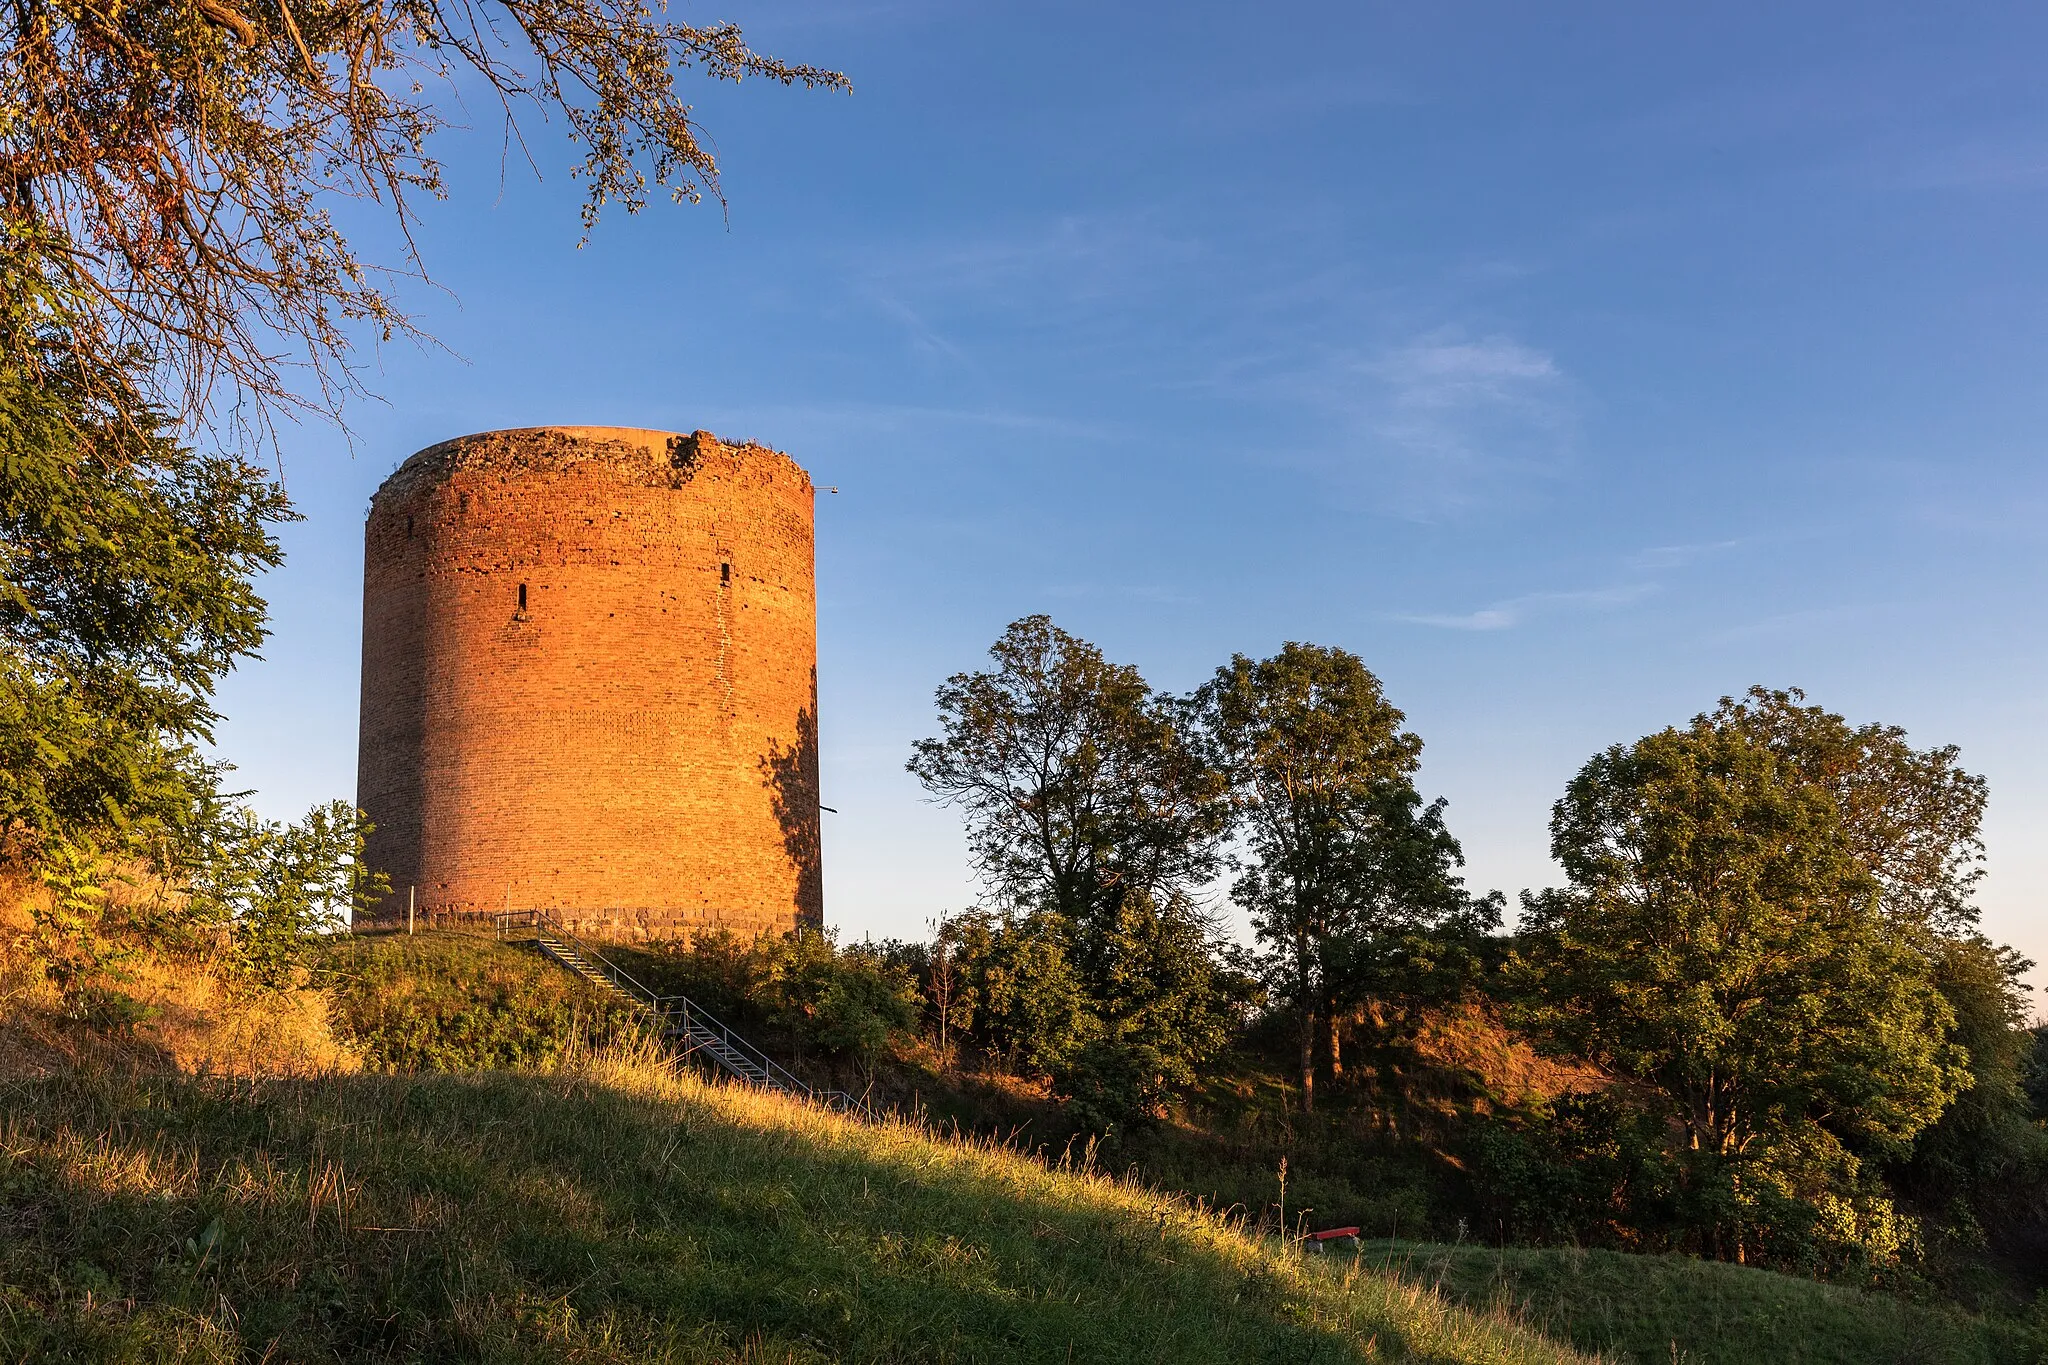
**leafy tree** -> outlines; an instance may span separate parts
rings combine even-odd
[[[1081,1050],[1065,1065],[1051,1071],[1055,1090],[1072,1103],[1084,1121],[1104,1130],[1160,1114],[1172,1095],[1197,1081],[1199,1063],[1221,1050],[1244,1019],[1249,992],[1245,974],[1221,959],[1204,922],[1186,913],[1163,913],[1138,896],[1121,904],[1117,926],[1096,946],[1100,975],[1090,980],[1095,1007]]]
[[[883,950],[859,944],[839,949],[829,933],[804,928],[778,939],[763,939],[759,945],[769,957],[778,1021],[812,1040],[828,1051],[866,1063],[882,1052],[894,1038],[914,1031],[922,1003],[907,972]]]
[[[298,983],[317,937],[347,930],[356,911],[367,908],[389,890],[384,875],[366,876],[359,858],[370,826],[348,802],[336,801],[313,808],[302,821],[291,824],[263,821],[244,808],[218,800],[202,821],[197,853],[186,858],[185,894],[197,922],[224,929],[238,969],[265,988],[282,989]]]
[[[952,1053],[951,1030],[967,1002],[963,997],[962,986],[952,918],[943,913],[934,924],[935,933],[928,949],[920,947],[921,973],[926,983],[925,993],[931,1005],[938,1032],[938,1045],[941,1058],[950,1060]]]
[[[1910,1159],[1899,1168],[1895,1181],[1950,1243],[1970,1248],[1982,1246],[1992,1233],[2048,1215],[2048,1135],[2035,1123],[2027,1090],[2028,1066],[2035,1039],[2027,1027],[2029,993],[2022,980],[2034,965],[2012,948],[1997,946],[1977,933],[1934,939],[1933,979],[1956,1020],[1949,1039],[1968,1056],[1966,1086],[1935,1123],[1917,1136]]]
[[[348,927],[353,912],[374,903],[388,888],[383,876],[365,876],[359,859],[368,824],[347,802],[328,802],[294,824],[262,821],[232,799],[208,791],[184,814],[176,840],[128,844],[110,855],[88,837],[43,848],[38,866],[48,899],[33,904],[31,944],[48,978],[71,1004],[117,994],[137,959],[154,958],[205,964],[227,976],[265,990],[283,990],[305,984],[318,941]]]
[[[202,456],[175,443],[156,425],[137,427],[118,405],[100,403],[61,372],[41,384],[0,365],[0,771],[0,857],[31,858],[50,846],[180,827],[217,777],[195,747],[212,736],[212,688],[237,658],[252,656],[265,635],[265,606],[250,580],[281,559],[270,527],[293,516],[281,490],[253,467],[227,456]]]
[[[946,928],[958,977],[956,1021],[984,1045],[1013,1064],[1044,1075],[1064,1075],[1096,1030],[1086,986],[1066,953],[1067,925],[1052,912],[997,914],[977,908],[952,919]]]
[[[1480,931],[1498,921],[1498,900],[1470,901],[1457,872],[1462,850],[1444,825],[1442,799],[1425,806],[1413,784],[1422,746],[1360,658],[1344,650],[1290,642],[1274,657],[1256,661],[1237,654],[1198,692],[1197,701],[1220,766],[1230,781],[1240,829],[1253,860],[1234,885],[1234,894],[1251,912],[1258,936],[1275,951],[1270,961],[1277,991],[1298,1015],[1300,1070],[1304,1108],[1313,1108],[1318,1021],[1323,1027],[1332,1075],[1342,1077],[1339,1018],[1367,992],[1392,984],[1417,957],[1418,941],[1446,930]]]
[[[1806,701],[1803,692],[1756,687],[1739,700],[1724,698],[1713,715],[1717,724],[1740,730],[1778,755],[1802,780],[1830,796],[1854,856],[1876,883],[1882,913],[1897,936],[1925,959],[1932,980],[1956,1018],[1948,1041],[1968,1059],[1965,1087],[1937,1121],[1915,1140],[1911,1160],[1895,1170],[1894,1182],[1950,1242],[1974,1246],[1989,1230],[2040,1215],[2048,1194],[2048,1138],[2028,1122],[2023,1080],[2029,993],[2022,980],[2032,963],[1977,933],[1976,887],[1984,875],[1981,824],[1988,797],[1984,778],[1964,771],[1955,745],[1915,750],[1900,727],[1851,723]]]
[[[1551,1035],[1663,1099],[1667,1117],[1681,1135],[1693,1203],[1709,1219],[1714,1253],[1745,1256],[1745,1225],[1768,1190],[1788,1191],[1816,1204],[1798,1172],[1830,1166],[1853,1177],[1856,1151],[1898,1156],[1964,1086],[1967,1056],[1949,1040],[1955,1013],[1935,985],[1922,944],[1886,913],[1887,886],[1839,805],[1840,787],[1811,780],[1798,748],[1774,744],[1745,709],[1726,702],[1720,711],[1595,756],[1573,780],[1552,814],[1552,848],[1572,886],[1524,899],[1525,967],[1539,1002],[1533,1016]]]
[[[971,856],[988,886],[1010,905],[1048,909],[1065,917],[1084,939],[1106,939],[1126,898],[1138,893],[1165,903],[1183,899],[1218,867],[1217,845],[1227,819],[1220,779],[1188,740],[1180,706],[1154,694],[1134,667],[1109,663],[1097,648],[1066,633],[1041,614],[1015,621],[991,648],[994,670],[952,676],[936,693],[943,735],[916,742],[908,768],[941,803],[959,806],[966,815]]]
[[[642,0],[196,0],[90,6],[63,0],[20,0],[6,9],[0,66],[0,349],[40,377],[46,343],[58,363],[118,399],[132,380],[143,396],[187,419],[216,411],[260,419],[279,406],[333,411],[356,383],[350,329],[361,323],[383,339],[413,331],[388,289],[394,272],[359,259],[332,213],[340,202],[371,200],[411,243],[415,202],[444,192],[430,145],[460,91],[495,103],[510,143],[531,159],[519,120],[559,116],[580,148],[586,228],[610,202],[637,212],[654,184],[682,201],[718,194],[718,164],[686,102],[681,73],[846,89],[843,75],[754,53],[731,24],[673,24]],[[217,410],[210,395],[227,380],[230,403]],[[400,270],[424,270],[415,252]]]
[[[1001,1014],[1018,1008],[1038,1018],[1039,1037],[1012,1032],[1011,1041],[1073,1094],[1101,1092],[1103,1106],[1133,1118],[1152,1111],[1222,1037],[1225,1006],[1215,987],[1215,960],[1193,895],[1219,866],[1218,843],[1228,821],[1221,780],[1189,737],[1186,706],[1153,693],[1135,668],[1117,665],[1040,614],[1013,623],[990,650],[995,669],[952,677],[937,693],[943,735],[917,742],[908,767],[936,798],[966,812],[970,850],[983,879],[1011,913],[999,939],[1038,956],[1049,981],[1070,970],[1082,989],[1079,1003],[1034,986],[983,1007]]]
[[[1883,911],[1891,920],[1941,933],[1968,933],[1979,915],[1971,897],[1984,874],[1981,824],[1988,796],[1984,778],[1963,771],[1955,745],[1915,751],[1900,727],[1871,724],[1856,726],[1818,706],[1803,706],[1804,692],[1753,687],[1742,699],[1723,698],[1711,718],[1714,726],[1743,733],[1775,754],[1801,780],[1829,796],[1851,855],[1876,882]]]
[[[2038,1123],[2048,1123],[2048,1025],[2037,1024],[2028,1030],[2020,1070],[2022,1087],[2026,1100],[2030,1117]]]
[[[1255,990],[1249,973],[1211,942],[1199,922],[1184,916],[1159,915],[1136,901],[1127,905],[1106,954],[1107,976],[1096,982],[1083,975],[1070,954],[1071,932],[1063,918],[1049,911],[994,913],[979,908],[948,919],[943,928],[943,952],[953,978],[951,1024],[1010,1065],[1045,1077],[1082,1123],[1108,1131],[1156,1116],[1177,1089],[1195,1082],[1199,1060],[1221,1048],[1244,1019]],[[929,982],[938,951],[926,949],[920,956]]]
[[[35,871],[50,893],[36,908],[35,947],[53,983],[69,996],[112,974],[145,947],[221,955],[253,979],[274,987],[295,981],[309,937],[378,891],[357,881],[363,821],[346,803],[334,803],[289,826],[259,821],[218,791],[223,770],[200,753],[217,719],[210,700],[219,678],[265,638],[265,606],[251,580],[281,558],[271,528],[293,515],[281,489],[256,468],[234,457],[201,455],[176,443],[137,405],[103,401],[59,367],[39,384],[0,364],[0,860]],[[108,886],[139,877],[158,886],[114,905]]]
[[[779,1029],[834,1056],[867,1064],[897,1038],[914,1030],[923,1003],[901,949],[893,943],[839,946],[830,932],[801,927],[793,933],[743,938],[723,928],[652,946],[647,980],[658,990],[685,994],[731,1023]]]

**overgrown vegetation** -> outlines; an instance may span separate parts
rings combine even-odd
[[[15,358],[0,356],[0,880],[9,899],[4,955],[28,1000],[53,991],[57,1014],[141,1025],[173,1004],[162,987],[181,976],[217,985],[211,1007],[247,1017],[248,995],[303,988],[310,946],[382,889],[356,865],[366,825],[349,805],[330,802],[291,824],[259,820],[223,788],[226,769],[203,754],[217,718],[210,699],[221,676],[265,638],[265,606],[251,580],[280,557],[271,528],[292,515],[281,491],[245,461],[199,455],[168,437],[152,413],[94,392],[61,366],[36,382]],[[280,1017],[318,1010],[317,1000],[273,1001]],[[189,989],[176,1009],[200,1009]]]
[[[1495,1226],[1487,1211],[1509,1185],[1472,1180],[1475,1146],[1602,1082],[1598,1071],[1542,1056],[1477,1004],[1454,1011],[1372,1012],[1347,1022],[1351,1077],[1311,1114],[1292,1103],[1292,1023],[1273,1017],[1213,1064],[1167,1120],[1100,1141],[1048,1092],[966,1049],[945,1066],[932,1035],[900,1034],[859,1071],[878,1107],[920,1115],[929,1127],[1011,1145],[1055,1163],[1091,1152],[1097,1164],[1225,1210],[1262,1236],[1355,1222],[1375,1234],[1463,1236],[1477,1244],[1520,1235],[1512,1225]],[[1503,1263],[1527,1318],[1550,1333],[1634,1359],[1666,1361],[1674,1338],[1684,1358],[1800,1361],[1917,1358],[1859,1353],[1868,1341],[1925,1346],[1927,1359],[2027,1361],[2040,1340],[2011,1281],[1981,1284],[1980,1302],[1999,1313],[1981,1320],[1941,1306],[1932,1286],[1893,1274],[1888,1294],[1831,1290],[1730,1267],[1736,1279],[1682,1257],[1619,1257],[1586,1259],[1580,1252],[1470,1248],[1427,1250],[1427,1256],[1490,1256],[1496,1277],[1467,1283],[1468,1260],[1445,1286],[1481,1308],[1492,1303]],[[386,1037],[416,1039],[442,1030],[442,1042],[411,1052],[450,1065],[494,1055],[457,1046],[479,1032],[463,1015],[473,992],[495,1000],[559,1002],[533,1011],[530,1029],[503,1015],[495,1022],[525,1039],[524,1054],[571,1062],[588,1054],[584,986],[528,947],[458,934],[368,936],[337,948],[357,964],[352,991],[375,1008],[337,1012],[387,1021]],[[779,962],[802,956],[813,979],[829,973],[822,939],[803,949],[711,939],[705,952],[620,953],[638,974],[660,969],[661,957],[689,964],[702,999],[722,979],[734,994],[719,1002],[819,1080],[844,1081],[848,1059],[804,1039],[800,1024],[758,1003],[748,1015],[745,995]],[[865,973],[886,949],[864,944],[835,954],[843,972]],[[1434,1286],[1441,1268],[1412,1277]],[[362,1040],[340,1016],[337,1031]]]
[[[323,947],[318,971],[329,992],[335,1034],[354,1049],[367,1070],[394,1073],[544,1068],[558,1063],[573,1052],[616,1045],[640,1036],[644,1023],[635,1008],[538,959],[529,945],[515,948],[481,936],[448,934],[342,938]]]
[[[2048,1224],[2048,1144],[2021,979],[2030,964],[1975,931],[1985,789],[1952,748],[1914,749],[1896,727],[1851,724],[1791,692],[1757,689],[1702,716],[1593,757],[1556,806],[1551,835],[1569,884],[1526,896],[1515,933],[1498,935],[1499,897],[1467,893],[1445,808],[1413,787],[1421,743],[1355,656],[1293,643],[1269,660],[1234,659],[1191,698],[1166,697],[1040,616],[1013,625],[992,650],[993,670],[952,678],[937,696],[943,734],[918,744],[910,768],[965,815],[992,906],[955,917],[931,945],[887,948],[916,972],[932,1041],[1044,1085],[1064,1106],[1048,1126],[1087,1127],[1209,1189],[1228,1184],[1185,1157],[1234,1124],[1265,1130],[1233,1159],[1295,1157],[1297,1178],[1330,1179],[1344,1205],[1469,1221],[1510,1240],[1700,1254],[1862,1284],[1976,1283]],[[1430,1066],[1392,1042],[1401,1029],[1483,1018],[1496,1033],[1574,1073],[1570,1085],[1510,1097],[1476,1075],[1430,1079],[1438,1112],[1418,1112],[1404,1095]],[[1192,882],[1228,863],[1266,951],[1248,961],[1207,936]],[[1178,955],[1125,951],[1130,928],[1099,907],[1130,905],[1181,926]],[[1292,1088],[1272,1083],[1282,1019],[1293,1028]],[[1169,1002],[1133,1034],[1105,1027],[1135,1002]],[[1231,1075],[1264,1098],[1264,1115],[1226,1099]],[[1405,1172],[1397,1195],[1363,1189],[1390,1165]],[[1120,963],[1114,982],[1084,968],[1088,953]],[[2038,1287],[2021,1278],[2001,1291],[2008,1303]],[[1346,1041],[1376,1053],[1361,1076]],[[1320,1122],[1318,1087],[1339,1112]]]
[[[166,949],[160,936],[126,933],[126,925],[150,926],[160,919],[166,891],[162,884],[137,869],[119,870],[104,883],[94,882],[88,908],[98,944],[113,956],[59,986],[42,947],[53,892],[14,873],[0,871],[0,1076],[11,1078],[113,1067],[249,1076],[288,1075],[353,1068],[356,1054],[332,1035],[326,1001],[318,991],[302,988],[272,989],[253,974],[232,935],[178,935],[178,950]],[[295,954],[313,946],[303,941],[292,946]]]

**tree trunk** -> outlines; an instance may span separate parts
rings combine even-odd
[[[1343,1068],[1340,1031],[1341,1023],[1340,1012],[1332,1005],[1327,1011],[1327,1048],[1333,1087],[1341,1085],[1343,1077]]]
[[[1314,1098],[1314,1050],[1316,1026],[1316,1012],[1305,1005],[1302,1010],[1300,1038],[1300,1059],[1303,1113],[1312,1113]]]

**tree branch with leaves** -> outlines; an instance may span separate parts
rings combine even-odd
[[[12,0],[0,27],[0,352],[35,375],[52,362],[103,384],[102,397],[120,397],[125,374],[144,403],[186,422],[210,420],[264,432],[281,412],[338,413],[344,398],[361,390],[357,338],[421,337],[394,295],[394,282],[427,269],[413,242],[418,200],[445,192],[431,143],[469,83],[489,92],[509,140],[524,150],[527,123],[559,117],[579,148],[586,233],[608,205],[637,213],[657,190],[680,202],[720,197],[720,166],[686,100],[683,75],[846,90],[843,74],[754,52],[732,24],[677,24],[641,0],[168,0],[161,4]],[[408,242],[403,260],[379,266],[358,256],[334,214],[342,203],[377,204]]]

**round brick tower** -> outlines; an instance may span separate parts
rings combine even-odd
[[[632,429],[556,427],[482,433],[435,445],[409,458],[374,494],[367,519],[358,803],[375,825],[366,858],[393,886],[377,917],[404,920],[410,891],[423,924],[483,920],[504,909],[549,908],[574,928],[611,938],[669,938],[720,925],[745,935],[821,922],[812,482],[789,457],[761,446]]]

